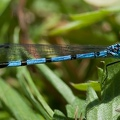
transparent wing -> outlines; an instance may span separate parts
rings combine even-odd
[[[99,51],[107,49],[107,46],[95,46],[87,45],[89,46],[79,45],[56,45],[40,44],[2,44],[4,45],[0,45],[0,62],[7,62],[13,60],[25,60],[33,58],[46,58],[56,56],[71,55],[87,53],[92,52],[99,52]]]

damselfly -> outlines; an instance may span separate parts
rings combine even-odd
[[[116,58],[120,58],[120,44],[116,44],[109,46],[93,46],[75,45],[56,45],[38,44],[1,44],[0,47],[0,68],[7,67],[13,67],[29,65],[39,64],[51,62],[57,62],[69,60],[80,59],[95,58],[112,57]]]

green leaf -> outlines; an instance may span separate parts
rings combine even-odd
[[[69,16],[74,20],[77,20],[88,21],[88,17],[90,22],[91,20],[91,22],[94,21],[94,22],[102,19],[109,14],[110,14],[110,12],[106,10],[102,9],[99,9],[101,10],[90,12],[83,13],[81,14],[73,15]]]
[[[52,72],[53,71],[49,69],[46,65],[42,64],[40,65],[36,65],[40,71],[54,87],[64,98],[68,103],[72,103],[74,101],[75,97],[72,91],[67,85],[67,84],[64,83],[63,80],[62,80]]]
[[[51,119],[52,118],[54,113],[53,112],[46,102],[45,101],[41,94],[40,94],[33,81],[30,75],[30,74],[26,68],[27,67],[21,67],[19,68],[18,69],[18,75],[17,75],[22,88],[25,94],[28,96],[29,100],[31,100],[32,103],[37,110],[41,112],[43,116],[47,119]]]
[[[117,9],[113,8],[101,9],[97,11],[88,12],[80,14],[72,15],[69,16],[75,21],[73,21],[68,23],[63,26],[61,26],[57,28],[54,28],[56,29],[50,31],[49,35],[55,35],[67,32],[71,30],[82,28],[92,25],[92,24],[97,22],[103,19],[103,18],[108,16],[109,15],[117,12],[120,11],[120,7],[116,8]]]
[[[107,68],[108,70],[108,76],[106,80],[104,85],[102,85],[103,87],[101,95],[101,96],[100,100],[97,95],[93,89],[91,88],[88,89],[87,98],[87,107],[86,116],[87,120],[95,119],[96,120],[114,120],[118,119],[119,115],[120,115],[118,111],[117,113],[117,109],[119,108],[120,102],[120,82],[119,78],[120,72],[120,64],[115,64],[113,65],[112,65]],[[108,62],[113,62],[113,60],[112,60]],[[105,79],[101,76],[103,79],[103,80]],[[104,76],[104,73],[103,74]]]
[[[88,87],[92,87],[95,91],[101,91],[100,83],[96,81],[88,81],[90,82],[77,84],[71,83],[71,84],[73,87],[79,90],[83,91],[87,91],[88,89]]]
[[[75,119],[76,118],[77,119],[81,117],[81,114],[83,119],[85,115],[86,105],[86,104],[85,100],[84,100],[77,98],[72,102],[74,103],[66,105],[67,115],[67,117],[73,119],[71,118]]]
[[[14,118],[15,117],[16,120],[40,120],[40,118],[41,118],[39,114],[35,113],[28,105],[24,100],[20,94],[12,88],[6,84],[3,80],[3,79],[0,78],[0,98],[1,100],[4,104],[9,110],[10,114],[11,112]]]
[[[60,111],[58,110],[54,110],[54,113],[53,120],[67,120],[66,116]]]

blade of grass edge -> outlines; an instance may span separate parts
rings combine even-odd
[[[44,99],[37,89],[31,77],[29,72],[26,67],[22,67],[18,68],[18,74],[17,76],[19,79],[21,86],[25,92],[26,94],[27,92],[26,96],[27,95],[37,109],[43,114],[46,119],[51,119],[53,116],[54,112],[52,110],[45,101]],[[34,95],[32,94],[33,92],[34,94]],[[26,82],[27,80],[27,84]],[[31,91],[32,89],[32,93]]]
[[[39,65],[36,65],[37,67],[47,79],[55,88],[64,98],[68,103],[72,103],[75,99],[75,97],[71,89],[58,77],[45,65],[43,64]]]
[[[18,92],[13,89],[8,85],[6,84],[2,78],[0,78],[0,98],[1,100],[8,109],[9,109],[10,113],[12,113],[13,116],[18,120],[40,120],[41,116],[40,118],[40,115],[35,113],[24,101]]]

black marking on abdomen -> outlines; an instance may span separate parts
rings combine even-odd
[[[27,61],[21,61],[21,66],[26,66],[27,65]]]
[[[46,62],[52,62],[51,58],[46,58]]]
[[[71,60],[72,60],[76,59],[76,55],[71,55]]]
[[[7,62],[3,62],[5,63],[0,63],[0,68],[3,68],[8,66],[10,64]]]

